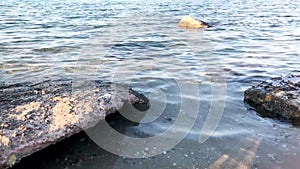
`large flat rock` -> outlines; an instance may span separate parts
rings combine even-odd
[[[300,76],[290,75],[292,76],[284,77],[273,78],[267,81],[264,81],[257,85],[250,88],[245,91],[244,96],[245,101],[251,106],[255,108],[257,112],[266,117],[269,117],[285,121],[289,121],[295,124],[299,122],[300,116]]]
[[[71,80],[64,80],[46,81],[38,84],[30,83],[26,83],[10,85],[0,85],[0,168],[8,168],[20,161],[20,159],[83,130],[92,127],[105,118],[109,114],[113,113],[120,109],[125,103],[134,104],[148,104],[148,100],[142,95],[122,85],[117,85],[109,83],[105,83],[98,81],[84,82],[84,85],[78,85],[74,87]]]

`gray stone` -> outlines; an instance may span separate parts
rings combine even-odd
[[[300,76],[292,75],[285,77],[271,78],[270,80],[261,82],[261,83],[248,89],[244,93],[244,100],[251,106],[255,108],[258,113],[265,117],[269,117],[285,121],[293,122],[292,123],[297,126],[300,118]]]
[[[64,80],[57,80],[47,81],[35,84],[33,83],[26,83],[10,85],[1,84],[0,89],[0,168],[7,168],[12,166],[23,158],[29,155],[61,140],[88,128],[95,126],[99,121],[104,119],[107,115],[115,112],[120,109],[125,104],[131,104],[148,105],[148,99],[144,96],[130,89],[123,85],[119,85],[97,81],[83,82],[82,85],[73,85],[71,80],[66,79]]]

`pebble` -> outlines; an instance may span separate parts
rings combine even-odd
[[[269,154],[266,155],[272,160],[275,161],[275,159],[274,154],[269,153]]]

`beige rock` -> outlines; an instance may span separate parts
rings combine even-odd
[[[210,27],[208,23],[201,21],[197,20],[190,16],[183,16],[178,24],[179,27],[188,28],[206,28]]]

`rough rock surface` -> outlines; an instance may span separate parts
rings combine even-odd
[[[300,75],[296,76],[292,75],[287,77],[283,77],[273,78],[267,81],[264,81],[257,85],[250,88],[245,91],[244,96],[245,101],[251,106],[255,108],[259,113],[266,117],[276,118],[276,119],[293,122],[295,124],[299,122],[300,116]]]
[[[202,21],[197,20],[190,16],[183,16],[178,24],[179,27],[186,28],[207,28],[211,26],[207,23]]]
[[[103,83],[99,81],[93,81],[90,83],[85,82],[84,85],[77,87],[72,86],[72,80],[64,80],[47,81],[37,84],[29,83],[25,83],[6,86],[1,84],[0,89],[0,168],[7,168],[20,161],[20,159],[63,139],[95,125],[107,115],[115,112],[121,108],[124,103],[135,104],[148,104],[148,100],[144,96],[133,91],[124,86],[107,83]]]

